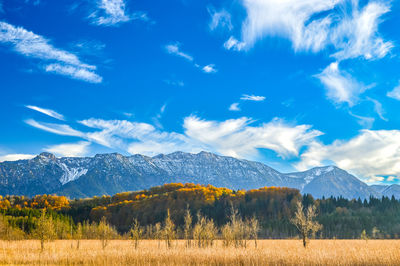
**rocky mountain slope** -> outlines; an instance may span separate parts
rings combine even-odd
[[[75,198],[87,197],[143,189],[172,182],[211,184],[215,186],[226,187],[233,189],[249,189],[267,186],[285,186],[299,189],[303,193],[309,193],[316,197],[342,196],[348,198],[367,198],[373,196],[387,195],[393,192],[400,196],[400,188],[388,190],[384,193],[376,188],[370,187],[345,171],[333,166],[314,168],[304,172],[284,174],[273,169],[265,164],[202,152],[195,154],[180,152],[176,152],[166,155],[162,154],[152,157],[141,155],[124,156],[116,153],[110,154],[100,154],[93,157],[79,158],[74,157],[58,158],[49,153],[43,153],[32,159],[0,163],[0,195],[14,194],[32,196],[38,194],[45,194],[55,193]]]

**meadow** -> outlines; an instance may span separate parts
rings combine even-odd
[[[223,247],[221,240],[215,241],[213,247],[201,248],[194,247],[186,249],[184,240],[173,241],[171,248],[166,248],[165,242],[154,240],[141,240],[136,250],[131,240],[111,240],[104,250],[99,240],[81,240],[79,250],[75,249],[77,242],[73,240],[58,240],[47,243],[42,253],[39,240],[23,240],[21,241],[0,241],[0,265],[15,265],[400,265],[400,240],[312,240],[307,248],[303,247],[300,240],[259,240],[257,249],[252,242],[247,248]]]

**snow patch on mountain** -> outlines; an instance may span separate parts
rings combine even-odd
[[[77,179],[88,172],[88,169],[83,168],[81,167],[75,168],[73,167],[69,168],[66,164],[62,163],[60,163],[60,167],[62,168],[64,172],[60,179],[60,181],[64,186],[67,182],[68,183]]]

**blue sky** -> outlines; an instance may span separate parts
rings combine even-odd
[[[335,164],[369,183],[397,183],[400,176],[400,107],[399,41],[400,5],[397,1],[317,0],[259,0],[213,1],[177,0],[165,1],[115,0],[58,1],[41,0],[0,0],[0,81],[1,95],[0,116],[1,122],[0,161],[28,158],[46,150],[60,156],[91,156],[97,153],[118,152],[126,155],[138,153],[152,155],[180,150],[194,153],[204,150],[219,154],[260,161],[284,172],[302,170],[316,166]]]

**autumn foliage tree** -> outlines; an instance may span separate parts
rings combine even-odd
[[[99,224],[98,225],[97,232],[98,230],[98,236],[101,241],[102,247],[104,249],[105,249],[111,239],[117,235],[118,235],[114,228],[109,224],[106,218],[107,217],[102,217],[102,218]]]
[[[186,247],[190,248],[191,246],[191,240],[193,236],[192,227],[192,215],[191,215],[189,207],[187,205],[186,212],[184,218],[184,231],[183,229],[184,234],[184,238],[186,241]]]
[[[40,217],[37,222],[35,231],[34,232],[34,236],[35,236],[40,240],[41,248],[42,252],[44,250],[44,246],[45,242],[51,241],[55,239],[56,238],[56,234],[54,225],[53,220],[51,216],[46,216],[46,209],[43,209]]]
[[[170,214],[170,210],[168,208],[167,213],[164,223],[164,226],[162,231],[163,237],[166,243],[167,248],[171,248],[172,246],[172,242],[175,238],[176,235],[175,230],[175,225],[171,218]]]
[[[297,201],[297,210],[295,214],[294,218],[291,219],[291,222],[295,225],[299,232],[301,236],[303,243],[304,248],[306,248],[308,244],[309,240],[309,237],[315,237],[316,232],[317,232],[322,229],[322,226],[316,221],[315,220],[317,214],[316,213],[316,207],[314,204],[309,206],[305,209],[301,201]]]
[[[139,244],[139,242],[142,238],[143,233],[143,229],[141,228],[139,223],[137,219],[135,218],[133,221],[133,222],[130,233],[131,233],[132,241],[133,239],[135,249],[137,249]]]

